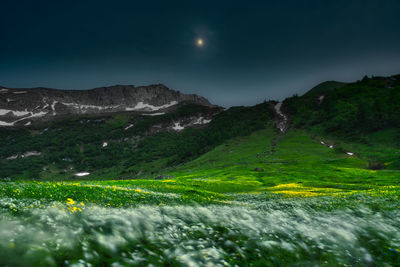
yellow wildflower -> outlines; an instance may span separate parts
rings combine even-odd
[[[81,208],[73,207],[69,207],[68,209],[73,213],[77,211],[81,212],[83,210]]]
[[[67,202],[66,203],[71,205],[75,204],[75,201],[73,199],[69,198],[67,198]]]

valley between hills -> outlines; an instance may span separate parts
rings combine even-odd
[[[301,96],[293,96],[281,101],[265,101],[255,106],[223,108],[212,104],[202,97],[181,94],[163,86],[140,88],[140,94],[132,87],[116,86],[117,94],[110,100],[107,96],[112,89],[94,89],[92,97],[75,97],[70,91],[64,95],[45,89],[29,91],[30,97],[14,93],[22,90],[2,87],[0,94],[0,121],[4,122],[0,130],[0,264],[8,266],[23,266],[29,263],[38,266],[292,266],[398,266],[400,257],[400,75],[388,77],[366,77],[353,83],[327,82],[320,84]],[[123,105],[113,108],[120,98],[125,99]],[[13,93],[16,103],[8,101]],[[25,104],[34,98],[35,103]]]

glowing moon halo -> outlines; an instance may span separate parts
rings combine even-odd
[[[204,42],[202,38],[198,38],[196,41],[196,45],[199,47],[202,47],[204,44]]]

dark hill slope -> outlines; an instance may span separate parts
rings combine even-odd
[[[346,83],[335,81],[327,81],[321,83],[305,93],[304,96],[309,97],[318,96],[323,95],[337,88],[338,88],[342,87],[346,85]]]
[[[143,175],[154,175],[161,170],[190,160],[206,152],[225,141],[233,137],[247,135],[257,130],[273,126],[273,113],[268,102],[251,107],[235,107],[221,112],[221,108],[190,104],[182,104],[175,110],[163,115],[149,116],[130,113],[71,118],[17,129],[0,128],[0,178],[9,177],[15,179],[22,178],[63,179],[74,178],[75,173],[84,172],[92,173],[88,177],[93,179],[114,178],[131,178]]]
[[[386,78],[379,77],[373,78],[365,78],[361,81],[354,83],[345,84],[331,89],[322,91],[313,89],[309,92],[300,97],[296,96],[286,99],[284,103],[286,110],[290,113],[294,127],[307,128],[313,128],[318,127],[322,132],[335,134],[345,136],[355,136],[360,134],[367,133],[392,127],[400,127],[400,76],[394,76]]]
[[[381,168],[387,167],[400,169],[400,159],[396,148],[400,148],[400,75],[388,77],[366,77],[360,81],[343,85],[319,94],[315,90],[300,97],[294,96],[284,101],[284,108],[288,113],[292,122],[291,127],[305,129],[317,136],[352,144],[354,152],[359,152],[369,159],[372,167]]]

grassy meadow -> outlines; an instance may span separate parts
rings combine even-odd
[[[29,263],[39,266],[130,266],[275,266],[279,265],[322,266],[396,266],[400,261],[400,223],[399,218],[400,170],[369,170],[368,150],[361,145],[349,144],[319,137],[302,130],[293,130],[283,135],[271,127],[248,135],[231,139],[196,159],[144,179],[39,181],[2,181],[0,189],[0,211],[1,221],[0,250],[2,266],[25,266]],[[379,151],[397,153],[393,147],[381,145]]]

